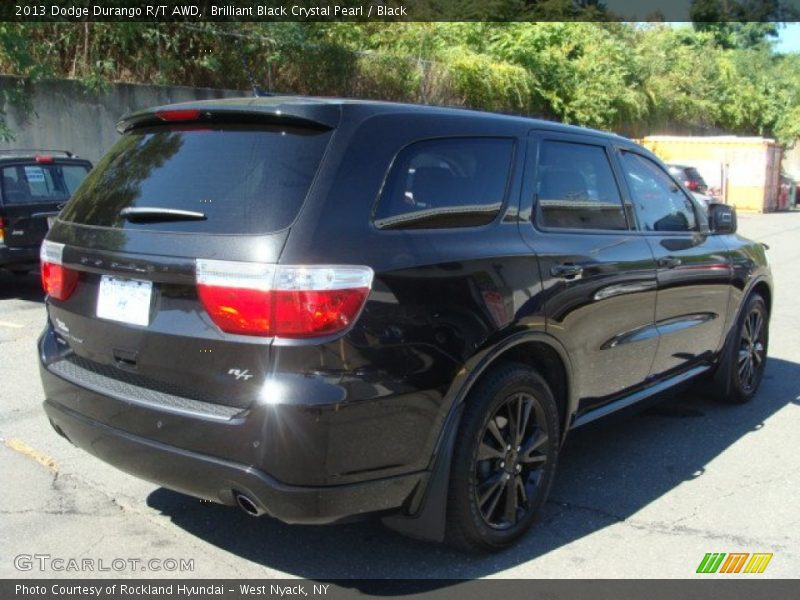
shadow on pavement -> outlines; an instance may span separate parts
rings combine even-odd
[[[36,302],[44,303],[44,294],[42,290],[38,269],[23,275],[17,275],[6,270],[0,269],[0,300],[13,299],[18,299]]]
[[[351,585],[366,593],[382,595],[412,593],[454,584],[458,579],[482,577],[514,567],[631,516],[681,483],[703,477],[707,464],[745,435],[762,428],[769,417],[800,398],[800,364],[771,358],[759,393],[751,403],[740,406],[720,405],[690,390],[635,415],[571,433],[562,454],[557,478],[541,522],[512,549],[493,555],[464,555],[439,546],[405,538],[371,522],[332,526],[289,526],[268,518],[252,519],[236,509],[204,503],[165,489],[157,489],[148,498],[148,504],[170,518],[174,524],[195,536],[248,561],[300,577],[318,580],[349,578],[438,578],[428,582],[398,582],[387,589],[378,582],[354,581]]]

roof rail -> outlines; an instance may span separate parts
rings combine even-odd
[[[61,155],[68,158],[78,158],[72,152],[63,150],[39,149],[33,148],[22,148],[18,149],[0,149],[0,155],[19,155],[34,154]]]

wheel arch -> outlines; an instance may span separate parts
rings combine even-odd
[[[760,277],[753,281],[742,294],[741,301],[737,307],[729,326],[725,334],[723,346],[717,357],[717,363],[710,381],[712,393],[726,396],[730,394],[730,363],[732,354],[734,350],[734,342],[739,321],[748,302],[753,294],[759,294],[765,301],[769,317],[771,313],[773,300],[771,283],[766,277]]]
[[[772,290],[766,279],[760,279],[755,282],[744,296],[744,301],[742,306],[746,303],[747,299],[754,293],[758,293],[765,301],[768,313],[770,316],[772,312]],[[741,311],[741,305],[738,310]]]
[[[563,442],[575,408],[571,406],[569,394],[571,384],[567,372],[568,368],[566,359],[550,343],[540,340],[529,340],[513,345],[494,358],[482,371],[480,375],[471,386],[470,390],[476,385],[493,369],[499,365],[509,363],[519,363],[530,367],[537,371],[547,382],[555,398],[559,413],[560,438]],[[469,402],[469,390],[464,397],[464,402]]]
[[[537,370],[547,382],[558,404],[562,443],[577,410],[578,400],[574,396],[574,367],[565,348],[556,338],[545,333],[546,332],[517,332],[477,354],[465,364],[462,378],[457,377],[448,392],[452,399],[449,412],[439,437],[440,444],[448,428],[459,425],[452,422],[452,417],[460,406],[468,401],[470,392],[491,369],[501,364],[515,362],[527,365]]]
[[[428,481],[410,501],[409,514],[388,516],[383,519],[385,525],[412,537],[439,542],[443,541],[449,483],[453,449],[460,420],[470,392],[493,367],[509,362],[517,362],[535,367],[545,379],[556,397],[562,427],[561,438],[563,442],[577,408],[577,399],[573,394],[573,366],[565,349],[556,339],[543,332],[517,332],[475,354],[464,366],[455,379],[446,395],[450,407],[443,423],[431,462]]]
[[[771,282],[766,277],[760,277],[753,280],[741,295],[741,300],[736,308],[735,314],[725,335],[726,345],[735,331],[738,322],[747,303],[752,295],[757,293],[763,298],[766,304],[768,315],[771,316],[773,299]]]
[[[497,365],[513,362],[524,364],[536,369],[548,383],[558,404],[562,443],[577,408],[577,400],[573,393],[573,367],[566,350],[557,339],[543,332],[520,332],[510,336],[473,357],[463,368],[464,376],[460,381],[457,377],[448,393],[452,400],[449,413],[440,436],[440,442],[444,439],[446,430],[456,425],[451,418],[459,406],[468,401],[469,394],[487,373]]]

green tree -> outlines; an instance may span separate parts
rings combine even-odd
[[[778,37],[778,23],[797,17],[796,11],[782,0],[692,0],[690,8],[690,17],[696,30],[711,33],[719,46],[726,49],[741,48],[751,48],[764,45]]]
[[[797,137],[800,94],[800,67],[797,55],[779,56],[769,42],[776,30],[776,22],[707,22],[714,18],[739,16],[756,9],[769,16],[788,14],[777,0],[696,0],[693,5],[694,27],[673,27],[661,24],[638,25],[614,22],[564,22],[588,9],[608,13],[601,2],[566,0],[492,0],[488,2],[463,1],[464,11],[486,11],[507,18],[516,14],[562,15],[560,21],[531,22],[299,23],[46,23],[38,24],[0,23],[0,72],[20,76],[20,84],[0,91],[0,109],[12,101],[25,103],[26,83],[45,77],[66,77],[80,80],[91,90],[115,81],[250,89],[250,75],[261,88],[290,93],[339,95],[464,106],[532,115],[636,135],[675,128],[771,135],[789,144]],[[0,136],[9,133],[0,119]]]
[[[15,85],[0,87],[0,141],[11,141],[15,137],[6,122],[6,106],[14,105],[23,110],[30,110],[29,94],[25,92],[30,83],[39,79],[48,74],[47,67],[36,60],[31,47],[30,33],[32,29],[31,25],[0,22],[0,72],[9,72],[21,77]]]

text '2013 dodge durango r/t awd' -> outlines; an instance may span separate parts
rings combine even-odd
[[[292,523],[329,523],[376,514],[398,530],[465,548],[490,550],[508,545],[529,529],[553,482],[560,447],[569,430],[693,380],[711,381],[720,399],[737,404],[753,398],[765,368],[772,283],[763,245],[738,237],[733,208],[712,203],[707,216],[655,156],[623,137],[536,120],[461,110],[365,101],[275,97],[171,105],[135,113],[119,122],[122,137],[85,180],[50,231],[40,253],[49,320],[39,343],[46,412],[56,431],[81,448],[129,473],[178,491]]]

